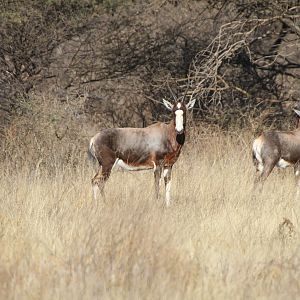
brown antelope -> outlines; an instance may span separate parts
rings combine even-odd
[[[299,166],[300,160],[300,110],[294,109],[298,117],[298,124],[296,129],[292,131],[270,131],[262,133],[259,137],[254,140],[253,147],[253,160],[260,174],[256,181],[263,183],[272,171],[275,166],[281,168],[285,168],[289,166],[294,166],[294,170],[297,180],[300,174],[300,170]],[[298,185],[300,188],[300,182],[298,179]]]
[[[163,98],[163,103],[168,110],[172,111],[172,121],[168,124],[159,122],[144,128],[121,128],[103,129],[90,140],[90,145],[89,150],[93,157],[98,160],[100,168],[92,180],[94,199],[97,199],[97,193],[99,189],[101,194],[104,197],[104,187],[105,183],[108,179],[113,168],[117,166],[128,171],[149,170],[154,170],[155,189],[157,199],[159,195],[159,185],[161,174],[163,174],[165,185],[165,197],[166,205],[169,206],[170,202],[171,180],[171,175],[172,167],[179,157],[182,147],[185,141],[186,117],[186,111],[193,108],[196,99],[191,99],[188,104],[184,103],[184,98],[180,101],[176,101],[174,105]]]

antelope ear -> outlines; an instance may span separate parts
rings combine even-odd
[[[297,117],[300,117],[300,110],[298,110],[294,109],[295,113],[299,116]]]
[[[191,99],[186,106],[187,110],[189,110],[193,108],[195,104],[196,100],[197,99]]]
[[[168,101],[164,99],[163,98],[163,103],[164,105],[167,109],[172,111],[173,107],[172,103],[171,103]]]

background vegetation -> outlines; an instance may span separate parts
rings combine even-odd
[[[171,97],[166,82],[180,95],[186,90],[199,100],[193,117],[198,122],[212,123],[227,129],[233,125],[248,126],[255,120],[255,125],[264,124],[269,126],[276,116],[276,123],[281,123],[288,115],[286,109],[299,99],[298,91],[299,77],[299,1],[152,1],[62,1],[58,0],[44,1],[11,1],[1,0],[0,37],[1,131],[18,115],[25,114],[34,101],[33,95],[41,96],[47,94],[49,109],[53,98],[58,98],[61,102],[72,101],[76,105],[84,97],[84,108],[79,104],[76,113],[88,115],[88,119],[99,125],[128,126],[144,126],[162,117],[165,112],[157,102],[163,97]]]
[[[250,154],[252,138],[264,128],[294,128],[295,121],[291,108],[298,104],[300,71],[299,56],[299,1],[208,1],[151,0],[147,1],[53,0],[16,1],[0,0],[0,169],[0,299],[34,299],[165,298],[176,299],[191,298],[295,298],[299,293],[299,238],[298,209],[291,172],[274,173],[259,196],[252,192],[252,183],[255,176]],[[177,97],[185,93],[198,100],[188,123],[188,136],[183,155],[174,168],[173,201],[170,209],[165,210],[162,199],[154,201],[152,173],[114,174],[106,187],[108,202],[95,204],[91,198],[90,181],[94,171],[87,161],[86,152],[89,139],[102,127],[125,126],[143,127],[159,120],[167,122],[169,115],[160,102],[162,98],[173,99],[169,86]]]

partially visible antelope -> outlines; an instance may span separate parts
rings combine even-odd
[[[260,174],[256,181],[263,183],[272,171],[275,166],[281,168],[285,168],[289,166],[294,166],[294,171],[298,182],[297,184],[300,189],[300,179],[299,181],[300,170],[300,110],[294,109],[294,110],[298,117],[298,121],[297,128],[292,131],[268,131],[263,133],[257,138],[254,141],[252,151],[253,149],[253,160]]]
[[[104,197],[104,186],[110,175],[113,168],[117,166],[128,171],[149,170],[154,170],[155,189],[157,199],[159,195],[159,185],[161,174],[163,174],[165,185],[165,196],[166,206],[170,205],[171,179],[171,173],[173,165],[178,159],[183,145],[185,141],[186,127],[186,111],[192,109],[195,103],[195,99],[191,99],[188,104],[185,104],[184,97],[179,101],[177,101],[173,104],[163,98],[163,103],[167,109],[172,112],[172,121],[168,124],[159,122],[144,128],[121,128],[103,129],[90,140],[89,150],[93,157],[98,160],[100,168],[92,180],[94,198],[96,201],[98,190]]]

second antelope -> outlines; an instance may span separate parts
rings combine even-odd
[[[272,171],[275,166],[281,168],[285,168],[289,166],[294,166],[294,171],[296,176],[298,180],[298,185],[300,189],[300,179],[299,181],[300,170],[300,111],[295,109],[294,110],[298,117],[298,125],[296,129],[292,131],[271,131],[265,132],[255,139],[253,145],[253,159],[260,174],[256,181],[263,183]]]
[[[171,180],[171,175],[172,167],[179,157],[182,147],[185,141],[186,117],[186,111],[193,108],[195,100],[191,99],[188,104],[185,104],[184,97],[181,101],[177,101],[173,104],[165,100],[162,101],[166,108],[172,111],[172,121],[168,124],[160,122],[144,128],[123,128],[103,129],[91,139],[89,150],[93,157],[97,159],[100,167],[99,170],[92,180],[94,196],[96,200],[98,190],[104,197],[104,186],[109,177],[112,170],[116,165],[128,171],[149,170],[154,170],[155,188],[157,198],[159,195],[159,185],[161,174],[163,174],[165,185],[165,197],[166,205],[169,206],[170,202]]]

